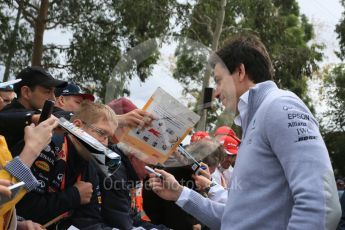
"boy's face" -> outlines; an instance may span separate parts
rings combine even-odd
[[[15,93],[11,91],[0,91],[0,110],[7,105],[11,103],[11,102],[14,98],[15,97]]]
[[[109,138],[111,138],[114,134],[116,127],[114,124],[103,119],[102,119],[98,121],[98,122],[90,124],[89,123],[81,122],[80,127],[81,128],[86,132],[103,144],[103,145],[108,146],[109,142]]]

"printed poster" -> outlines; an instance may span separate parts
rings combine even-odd
[[[131,129],[126,132],[121,140],[123,142],[131,147],[152,158],[159,163],[164,163],[175,150],[182,141],[191,130],[200,118],[197,114],[190,110],[176,99],[170,95],[161,88],[157,88],[153,95],[152,95],[143,108],[143,110],[147,111],[154,115],[157,119],[152,122],[151,126],[143,129],[137,128]]]

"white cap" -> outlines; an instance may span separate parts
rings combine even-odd
[[[11,85],[12,85],[21,81],[21,79],[16,79],[14,80],[7,81],[5,82],[1,82],[0,84],[0,88],[5,87]]]

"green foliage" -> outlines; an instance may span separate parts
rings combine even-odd
[[[111,33],[106,34],[102,34],[102,29],[104,29],[105,25],[102,27],[85,25],[80,27],[74,34],[70,47],[67,53],[67,57],[70,71],[70,77],[76,82],[81,83],[84,88],[88,89],[90,93],[98,92],[100,97],[104,98],[104,92],[103,88],[108,80],[108,77],[114,69],[116,62],[119,58],[120,52],[116,44],[116,35],[112,35]],[[93,33],[89,33],[89,29],[93,29]]]
[[[344,152],[345,146],[345,133],[343,132],[330,132],[325,135],[324,139],[330,155],[331,161],[337,178],[338,177],[344,177],[345,175],[345,163],[344,165],[345,160],[345,156]]]
[[[340,131],[345,132],[345,112],[344,114],[345,108],[345,64],[339,64],[334,67],[328,74],[326,71],[324,82],[325,90],[324,94],[326,95],[327,100],[328,110],[324,116],[329,120],[326,129],[328,131]]]
[[[340,52],[337,52],[337,56],[342,60],[344,60],[345,56],[345,12],[343,12],[342,15],[342,17],[340,21],[336,26],[336,28],[335,30],[338,35],[337,34],[338,41],[339,39]],[[345,1],[343,0],[340,1],[343,7],[345,7]]]
[[[329,151],[333,166],[338,177],[345,177],[345,156],[344,152],[345,146],[345,74],[345,64],[338,64],[329,69],[325,69],[323,72],[324,87],[322,92],[327,102],[327,111],[324,115],[323,121],[325,124],[323,128],[325,142]],[[335,32],[336,31],[339,42],[340,52],[336,52],[337,56],[343,61],[345,57],[345,12],[342,13],[342,18],[336,26]],[[341,0],[341,4],[345,7],[345,1]]]
[[[275,70],[275,80],[280,87],[288,89],[294,92],[299,96],[311,107],[310,99],[307,95],[307,81],[318,68],[317,62],[322,60],[322,53],[323,45],[312,43],[311,40],[314,36],[313,31],[313,27],[304,15],[300,15],[298,4],[295,0],[264,0],[260,1],[244,0],[228,0],[225,10],[226,14],[220,39],[219,46],[222,46],[229,36],[237,32],[257,34],[262,40],[266,46],[270,54]],[[218,1],[197,1],[196,5],[192,9],[192,13],[182,29],[182,35],[202,43],[205,47],[192,49],[182,42],[177,53],[178,58],[177,69],[173,76],[184,85],[186,93],[190,92],[201,91],[201,86],[206,67],[205,56],[207,56],[205,50],[210,49],[212,41],[212,35],[209,31],[215,28],[215,19],[219,11],[219,5]],[[209,118],[210,122],[215,121]],[[197,101],[200,95],[197,95]]]
[[[152,1],[140,0],[133,1],[124,0],[119,1],[98,2],[98,7],[90,11],[84,16],[90,19],[85,23],[72,25],[73,37],[70,48],[67,55],[69,64],[70,76],[79,82],[83,82],[87,89],[97,93],[102,98],[104,98],[106,84],[109,80],[110,76],[117,75],[124,75],[116,84],[125,86],[134,76],[138,76],[141,81],[145,81],[150,74],[153,66],[159,58],[158,52],[154,52],[150,57],[139,63],[132,63],[130,67],[124,72],[118,73],[115,65],[120,61],[120,57],[124,55],[133,48],[149,39],[168,35],[172,28],[169,20],[175,12],[177,6],[174,1],[168,0]],[[117,88],[115,95],[121,95],[123,90]]]
[[[26,22],[21,21],[19,25],[16,42],[16,49],[14,53],[14,57],[11,62],[10,75],[12,76],[14,75],[30,63],[32,46],[32,30],[28,26]],[[11,37],[14,27],[15,20],[17,11],[15,6],[9,2],[2,2],[0,5],[0,65],[5,66],[6,59],[9,53],[9,45],[11,41]]]
[[[311,77],[313,72],[318,69],[317,61],[322,61],[322,52],[323,45],[317,44],[306,45],[314,36],[312,26],[304,15],[300,15],[296,1],[274,1],[266,0],[257,2],[251,1],[238,1],[242,3],[243,15],[241,22],[241,26],[245,28],[252,28],[259,36],[266,45],[271,56],[275,71],[275,80],[280,87],[289,89],[294,92],[305,101],[308,102],[306,83],[307,77]],[[253,4],[257,6],[255,8]]]
[[[60,28],[73,34],[70,46],[64,47],[53,44],[45,44],[42,64],[51,70],[58,69],[66,69],[68,73],[68,78],[80,83],[89,91],[97,93],[103,99],[106,84],[121,56],[143,42],[151,38],[173,35],[181,35],[203,45],[197,45],[181,40],[176,53],[178,57],[177,66],[174,77],[185,86],[184,93],[191,93],[198,98],[205,71],[207,56],[212,44],[216,23],[216,19],[219,14],[221,1],[200,0],[193,4],[180,4],[173,0],[121,0],[115,1],[107,0],[103,1],[97,0],[55,0],[50,2],[46,29]],[[219,43],[220,47],[228,37],[237,32],[250,32],[258,34],[267,46],[272,57],[276,72],[276,81],[282,87],[290,89],[306,100],[306,80],[317,67],[315,62],[321,60],[322,56],[320,52],[323,46],[316,44],[306,45],[314,37],[312,26],[305,17],[300,15],[298,5],[295,0],[264,0],[260,1],[244,0],[228,0],[225,9],[225,16]],[[17,41],[17,51],[15,55],[12,72],[16,72],[22,67],[29,64],[33,37],[32,17],[37,16],[38,2],[25,1],[26,12],[25,16],[26,22],[22,20]],[[0,30],[0,62],[5,60],[6,51],[6,42],[10,33],[14,15],[7,13],[16,9],[16,5],[12,5],[8,2],[0,4],[0,17],[1,21]],[[142,62],[133,64],[124,75],[121,84],[125,85],[133,76],[137,76],[143,81],[150,76],[152,66],[158,59],[157,52]]]
[[[102,1],[98,0],[56,0],[50,1],[47,21],[46,30],[58,28],[73,34],[70,46],[60,46],[53,43],[44,45],[42,65],[57,74],[61,68],[68,71],[68,76],[60,72],[63,77],[79,83],[85,89],[103,98],[105,93],[105,88],[110,76],[114,73],[114,69],[121,56],[134,47],[149,39],[168,35],[172,33],[176,23],[171,23],[170,19],[178,21],[184,12],[185,5],[180,5],[172,0],[124,0],[116,1],[106,0]],[[18,46],[32,49],[32,35],[35,24],[35,17],[37,17],[40,2],[24,1],[25,12],[24,17],[26,21],[25,26],[20,29],[21,33],[28,30],[31,35],[26,37],[25,44],[18,43]],[[125,74],[124,83],[128,82],[133,76],[138,76],[142,82],[150,75],[152,68],[159,56],[155,51],[149,58],[137,63],[133,63]],[[4,48],[6,43],[3,37],[10,32],[9,20],[1,7],[1,12],[0,16],[1,22],[0,30],[1,34],[0,49],[0,61],[5,60],[1,55],[7,52]],[[25,53],[16,52],[16,61],[26,62],[25,66],[29,64],[31,52],[27,50]],[[25,57],[18,57],[19,53]]]
[[[344,147],[345,139],[345,113],[344,115],[345,107],[345,64],[340,64],[335,66],[329,70],[325,69],[323,73],[324,81],[324,85],[322,93],[327,102],[327,110],[324,114],[323,119],[323,123],[325,124],[323,128],[323,134],[326,145],[329,152],[333,167],[338,177],[343,177],[345,174],[345,167],[344,169],[345,161]]]

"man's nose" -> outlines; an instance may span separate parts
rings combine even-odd
[[[52,91],[49,97],[49,101],[50,100],[56,101],[56,99],[54,91]]]
[[[215,99],[219,99],[220,97],[220,92],[219,87],[216,87],[214,91],[213,92],[213,98]]]

